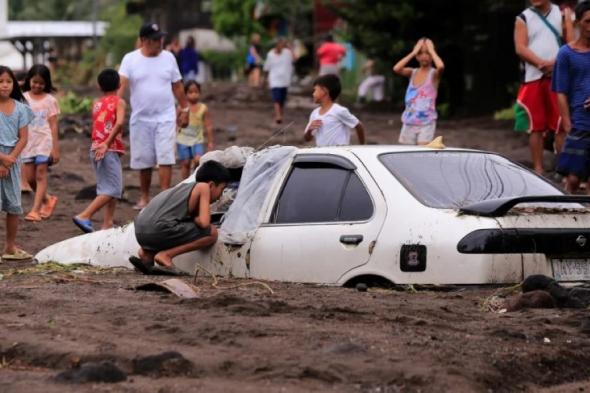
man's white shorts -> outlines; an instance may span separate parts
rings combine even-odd
[[[130,165],[132,169],[146,169],[151,168],[157,165],[171,165],[175,164],[176,131],[176,124],[174,121],[166,122],[149,122],[137,120],[130,123]]]
[[[433,140],[436,128],[436,122],[425,125],[415,125],[403,124],[399,139],[399,143],[411,145],[415,145],[419,143],[426,144]]]

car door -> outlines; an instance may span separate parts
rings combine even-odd
[[[250,268],[253,276],[273,280],[318,283],[335,283],[346,272],[368,262],[386,215],[386,203],[380,190],[367,170],[351,152],[342,151],[337,154],[303,154],[296,156],[269,215],[256,233],[252,244]]]

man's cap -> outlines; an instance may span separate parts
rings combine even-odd
[[[166,33],[161,30],[159,25],[156,23],[146,23],[141,27],[139,35],[140,38],[155,39],[157,39],[162,37],[166,35]]]

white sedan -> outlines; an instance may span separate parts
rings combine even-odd
[[[284,281],[344,285],[375,280],[401,284],[467,284],[514,283],[533,273],[555,277],[559,281],[590,280],[590,213],[580,202],[590,202],[590,197],[566,195],[552,184],[523,167],[497,154],[464,149],[393,146],[348,146],[340,147],[300,149],[290,147],[275,147],[248,155],[236,197],[222,221],[219,241],[210,249],[179,256],[173,261],[177,267],[192,274],[200,267],[219,275]],[[48,247],[36,256],[39,262],[86,263],[107,266],[131,266],[126,260],[138,250],[132,225],[80,236]]]

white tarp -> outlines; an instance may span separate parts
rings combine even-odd
[[[261,211],[269,195],[270,190],[278,174],[282,173],[282,169],[290,160],[298,149],[294,147],[282,146],[274,146],[250,155],[244,167],[237,195],[233,203],[225,214],[223,222],[220,228],[220,242],[234,244],[244,244],[253,234],[260,224],[263,217]]]

